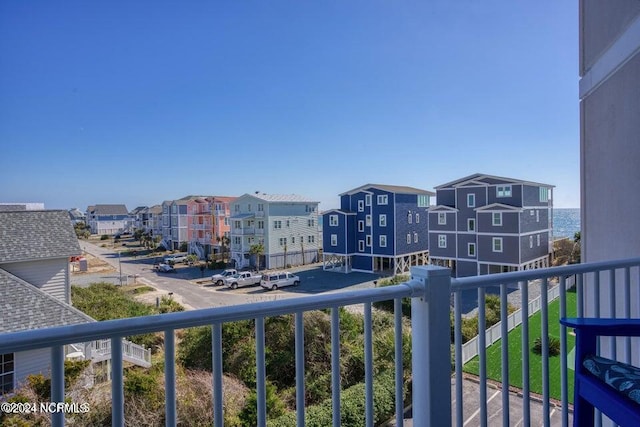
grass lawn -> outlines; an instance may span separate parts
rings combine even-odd
[[[530,390],[535,393],[542,394],[542,358],[532,351],[535,339],[541,336],[541,311],[530,317],[529,326],[529,357],[530,367],[529,372]],[[508,335],[509,371],[509,381],[511,386],[522,389],[522,329],[521,325],[512,330]],[[487,378],[501,382],[501,361],[502,339],[487,348]],[[561,400],[561,356],[549,357],[550,397]],[[558,298],[549,304],[548,316],[549,320],[549,335],[560,338],[560,299]],[[572,291],[567,291],[567,317],[576,317],[576,294]],[[479,375],[479,359],[476,357],[464,365],[464,371],[475,375]],[[573,402],[573,371],[569,370],[568,381],[569,402]],[[573,335],[567,335],[567,351],[571,352],[575,345],[575,339]]]

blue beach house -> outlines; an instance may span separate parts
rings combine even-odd
[[[428,210],[433,192],[405,186],[368,184],[340,194],[340,208],[323,212],[323,269],[347,272],[355,271],[398,274],[408,271],[411,265],[428,265],[429,242],[428,237]]]
[[[477,173],[436,187],[436,206],[429,208],[429,223],[430,263],[451,268],[453,277],[461,277],[548,267],[552,250],[552,185],[538,183]]]

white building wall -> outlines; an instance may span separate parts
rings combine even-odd
[[[46,376],[50,376],[50,368],[51,352],[50,348],[45,348],[23,352],[14,353],[14,386],[18,387],[22,384],[26,382],[28,376],[40,373]]]

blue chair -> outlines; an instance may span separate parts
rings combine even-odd
[[[597,339],[601,336],[640,336],[640,319],[625,319],[563,318],[559,322],[567,327],[574,329],[576,334],[574,400],[574,426],[594,426],[594,407],[621,426],[640,426],[640,373],[640,369],[608,359],[596,357]]]

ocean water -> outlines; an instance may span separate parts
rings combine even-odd
[[[580,221],[580,209],[576,208],[554,208],[553,213],[553,235],[555,239],[566,237],[573,239],[575,233],[581,230]]]

